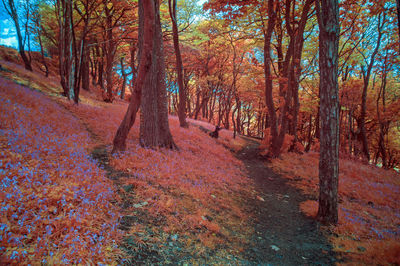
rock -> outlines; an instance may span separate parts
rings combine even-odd
[[[135,204],[133,206],[134,208],[138,208],[148,205],[148,202],[146,201],[141,203]]]
[[[275,245],[272,245],[270,246],[272,250],[273,249],[274,251],[278,251],[281,249]]]
[[[256,198],[261,201],[265,202],[265,201],[262,197],[258,196]]]

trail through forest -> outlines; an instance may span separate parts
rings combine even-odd
[[[299,203],[306,200],[306,196],[288,184],[285,179],[275,173],[265,165],[264,161],[259,155],[258,149],[259,143],[249,138],[245,138],[247,145],[236,154],[237,158],[243,161],[247,169],[248,176],[254,180],[257,189],[256,193],[261,196],[254,198],[248,198],[247,206],[253,218],[254,233],[249,246],[244,250],[243,259],[234,262],[243,265],[334,265],[336,260],[334,251],[328,241],[320,231],[317,223],[303,214],[298,207]],[[169,262],[182,263],[187,259],[181,254],[183,250],[156,250],[149,247],[130,247],[128,238],[121,246],[129,255],[134,257],[136,262],[150,263],[164,263],[163,258],[169,257]],[[129,176],[129,174],[115,169],[109,165],[109,149],[104,145],[98,145],[92,152],[92,157],[98,161],[99,166],[106,170],[108,178],[118,182],[118,177]],[[137,221],[133,216],[126,215],[121,218],[119,229],[129,230],[131,223]],[[121,207],[122,210],[129,204],[129,199],[125,199]]]
[[[244,250],[243,259],[235,262],[244,265],[333,265],[337,260],[330,244],[319,229],[318,223],[304,215],[299,208],[299,203],[308,198],[298,190],[287,184],[287,180],[275,173],[265,165],[265,160],[259,156],[258,142],[246,137],[242,137],[247,141],[246,147],[236,153],[236,157],[244,163],[249,177],[254,180],[259,198],[248,198],[247,206],[253,218],[254,233],[249,246]],[[185,258],[182,254],[182,250],[156,250],[149,247],[130,247],[128,238],[121,246],[129,255],[134,257],[136,262],[150,263],[162,263],[167,254],[170,262],[183,263]],[[115,169],[109,165],[109,147],[100,144],[94,148],[91,155],[106,172],[108,177],[118,183],[118,178],[129,176],[129,174]],[[131,224],[139,219],[127,214],[121,218],[119,228],[123,230],[129,230]],[[123,210],[129,204],[129,199],[124,199],[121,209]],[[92,137],[99,140],[95,134],[91,133]],[[179,258],[184,259],[180,262]],[[86,129],[91,132],[90,128]]]
[[[243,149],[237,153],[237,158],[243,161],[247,169],[248,176],[254,180],[259,198],[248,198],[248,206],[254,218],[252,222],[254,227],[255,233],[252,237],[251,245],[245,250],[245,255],[249,261],[259,265],[333,265],[336,260],[335,255],[329,242],[322,234],[319,229],[318,223],[311,219],[306,217],[299,209],[299,203],[307,199],[305,195],[298,190],[288,184],[284,178],[276,174],[265,165],[265,161],[259,157],[258,147],[258,143],[252,139],[246,138],[248,145]]]

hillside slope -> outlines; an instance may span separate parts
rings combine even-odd
[[[53,263],[121,263],[258,264],[292,262],[314,264],[335,262],[333,250],[346,260],[341,263],[400,264],[400,238],[400,179],[398,173],[364,165],[350,160],[341,160],[340,193],[340,219],[338,227],[321,228],[329,233],[331,244],[327,244],[311,218],[294,218],[295,222],[290,221],[280,222],[299,210],[300,201],[309,199],[300,205],[304,213],[312,217],[316,213],[318,186],[318,153],[312,152],[303,155],[286,154],[268,164],[257,158],[255,144],[242,138],[233,139],[231,131],[221,130],[219,140],[212,139],[197,127],[213,130],[213,126],[204,122],[189,120],[192,124],[189,129],[180,128],[176,117],[170,116],[170,128],[180,151],[152,150],[141,147],[138,141],[139,125],[134,125],[127,141],[127,151],[114,156],[109,155],[113,137],[127,107],[127,102],[117,101],[112,104],[104,103],[96,90],[83,92],[80,104],[76,105],[61,97],[57,77],[46,78],[38,72],[27,72],[16,63],[0,61],[4,70],[0,74],[8,79],[0,78],[0,171],[1,189],[0,262],[17,264],[34,262]],[[303,234],[309,240],[320,244],[312,246],[299,238]],[[301,256],[314,253],[322,256],[316,260],[312,255]],[[31,89],[16,84],[9,79],[30,87]],[[292,230],[286,222],[295,229],[301,226],[300,231]],[[276,176],[269,167],[281,174]],[[289,188],[283,178],[294,187]],[[274,187],[273,182],[284,185]],[[232,151],[239,151],[236,158]],[[291,254],[299,246],[299,252]]]

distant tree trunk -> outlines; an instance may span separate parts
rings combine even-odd
[[[317,7],[319,27],[320,27],[319,43],[320,85],[320,116],[321,124],[320,147],[319,176],[319,183],[320,187],[319,196],[319,207],[317,217],[323,224],[337,224],[338,220],[338,182],[339,160],[339,120],[338,75],[338,48],[340,27],[339,26],[339,11],[338,0],[318,0],[316,3]]]
[[[242,134],[241,127],[242,129],[241,124],[241,102],[239,98],[236,98],[237,111],[236,122],[237,130],[238,134]]]
[[[90,84],[89,77],[89,50],[86,48],[83,52],[82,64],[81,73],[82,85],[82,89],[88,91],[90,90],[89,85]]]
[[[133,41],[130,45],[130,64],[132,76],[131,82],[132,86],[132,89],[130,89],[132,92],[133,88],[133,84],[135,84],[135,79],[136,81],[137,75],[136,59],[136,49],[137,44],[134,42]]]
[[[170,17],[171,17],[173,33],[173,40],[176,59],[176,63],[177,77],[179,89],[179,96],[178,115],[181,127],[188,127],[186,120],[186,89],[183,83],[183,66],[181,54],[179,45],[179,41],[177,21],[176,14],[176,7],[177,3],[176,0],[168,0],[169,10]]]
[[[125,72],[124,63],[124,59],[122,56],[120,59],[121,69],[121,73],[123,78],[123,82],[121,87],[120,96],[121,99],[124,99],[125,95],[125,91],[127,82],[127,74]]]
[[[105,75],[106,83],[106,96],[104,100],[107,102],[113,102],[113,82],[112,78],[113,74],[113,63],[116,47],[115,43],[113,39],[113,26],[112,17],[113,13],[112,11],[113,7],[108,9],[108,0],[103,0],[106,19],[106,41],[107,41],[104,47],[106,63]]]
[[[72,0],[56,0],[56,15],[58,19],[59,33],[58,46],[59,44],[59,60],[60,82],[63,88],[63,95],[70,99],[74,99],[74,67],[73,44],[73,39],[71,30],[73,26],[72,24],[72,18],[69,16],[72,16]]]
[[[312,115],[310,115],[309,122],[308,137],[307,144],[305,148],[305,152],[309,152],[310,148],[311,148],[312,136]]]
[[[92,78],[92,85],[94,86],[96,85],[97,71],[97,64],[98,66],[97,60],[97,56],[94,48],[89,48],[89,53],[88,57],[90,64],[90,74]],[[93,56],[91,56],[91,51],[93,51]],[[93,43],[92,40],[91,43]]]
[[[26,69],[30,71],[33,71],[30,59],[26,56],[22,39],[21,29],[20,28],[18,14],[17,10],[15,6],[14,0],[10,0],[6,1],[7,0],[2,0],[4,6],[8,14],[9,14],[13,21],[16,29],[17,35],[18,47],[19,53],[24,62],[25,68]]]
[[[135,122],[137,112],[140,106],[142,93],[145,84],[149,79],[150,73],[153,62],[153,39],[155,32],[155,8],[153,0],[152,1],[146,0],[139,0],[139,61],[138,74],[128,108],[123,120],[117,131],[113,141],[113,148],[112,153],[126,150],[126,139],[131,128]]]
[[[387,155],[385,141],[385,137],[388,133],[389,126],[390,120],[386,118],[382,118],[379,102],[382,98],[382,112],[385,113],[386,111],[386,95],[387,75],[389,71],[387,62],[388,56],[387,50],[385,55],[383,67],[381,80],[381,84],[376,102],[377,116],[379,124],[379,132],[378,149],[376,157],[376,161],[378,159],[380,153],[383,168],[388,168]]]
[[[49,69],[45,58],[43,45],[40,30],[40,18],[38,18],[35,22],[37,31],[36,31],[40,47],[41,56],[43,65],[45,68],[45,76],[48,77],[49,75]]]
[[[363,148],[363,153],[369,163],[370,159],[370,155],[369,152],[367,135],[367,131],[365,127],[366,110],[367,102],[367,94],[368,90],[369,82],[371,75],[372,68],[374,64],[375,58],[379,50],[382,37],[383,33],[382,31],[385,21],[385,16],[384,14],[381,22],[381,13],[378,16],[378,24],[377,26],[378,30],[377,43],[375,48],[371,56],[370,62],[366,64],[368,65],[366,70],[362,69],[363,79],[363,89],[362,96],[361,109],[359,121],[361,140]]]
[[[146,77],[141,106],[140,127],[140,142],[142,146],[149,147],[164,147],[172,149],[177,148],[177,147],[173,140],[169,127],[166,89],[165,76],[165,67],[162,35],[160,19],[159,4],[159,0],[153,0],[154,14],[154,19],[152,23],[154,30],[153,35],[152,58],[150,72]]]
[[[268,24],[266,29],[264,29],[264,66],[265,88],[265,101],[268,108],[270,123],[270,132],[271,136],[270,151],[270,156],[275,157],[279,156],[281,147],[278,142],[278,128],[277,117],[274,103],[272,94],[273,86],[271,76],[271,40],[273,31],[275,26],[276,16],[276,12],[274,9],[274,0],[268,0]]]
[[[98,58],[100,58],[100,60],[98,60],[98,68],[97,66],[98,72],[98,76],[97,83],[100,87],[103,92],[104,90],[104,80],[103,76],[104,70],[104,50],[99,48],[101,47],[98,44],[96,47],[96,53]]]
[[[397,5],[397,12],[398,26],[398,30],[399,38],[400,40],[400,0],[398,0],[396,1]]]

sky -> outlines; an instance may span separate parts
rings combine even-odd
[[[3,5],[4,4],[0,3],[0,45],[10,46],[18,49],[18,45],[16,35],[15,27],[11,19],[5,10]]]

